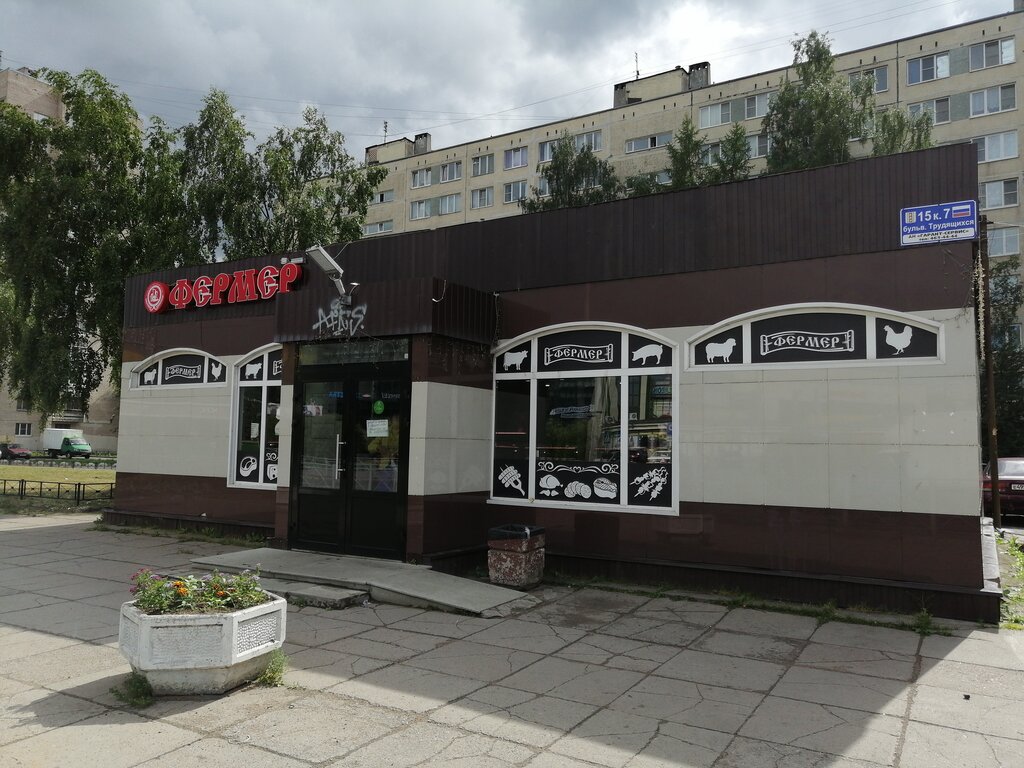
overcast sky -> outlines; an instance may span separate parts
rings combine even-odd
[[[95,68],[129,95],[143,118],[156,113],[174,127],[194,121],[202,99],[212,86],[227,92],[252,132],[262,137],[278,125],[296,125],[305,106],[314,105],[327,115],[331,127],[345,134],[348,151],[361,162],[365,146],[382,142],[386,120],[389,139],[430,132],[434,149],[610,107],[614,83],[702,61],[710,62],[712,80],[719,82],[791,63],[791,41],[813,29],[829,32],[836,53],[1012,10],[1013,0],[962,0],[919,2],[900,0],[819,1],[779,0],[411,0],[159,0],[0,0],[0,68],[47,67],[76,73]]]

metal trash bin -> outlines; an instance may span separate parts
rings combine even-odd
[[[488,566],[490,582],[498,585],[519,588],[527,588],[535,586],[540,583],[543,577],[545,550],[545,528],[538,526],[530,526],[522,524],[505,524],[488,530]]]

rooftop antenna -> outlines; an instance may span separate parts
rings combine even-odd
[[[637,81],[639,79],[639,75],[638,56],[637,52],[634,52],[634,57],[635,61],[636,73],[635,71]]]
[[[383,124],[384,132],[384,141],[385,145],[387,143],[388,125],[388,121],[384,120]]]

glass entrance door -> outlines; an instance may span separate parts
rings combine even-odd
[[[407,465],[410,379],[407,366],[402,364],[334,366],[303,370],[296,388],[296,431],[293,486],[295,490],[291,532],[292,545],[299,547],[397,559],[404,557],[408,470]]]

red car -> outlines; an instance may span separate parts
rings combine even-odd
[[[0,443],[0,459],[9,460],[23,460],[31,458],[31,452],[16,443]]]
[[[1024,514],[1024,457],[1012,457],[998,459],[998,479],[1001,513],[1010,514]],[[991,502],[991,481],[988,464],[983,468],[982,483],[983,501],[986,513],[990,512]]]

